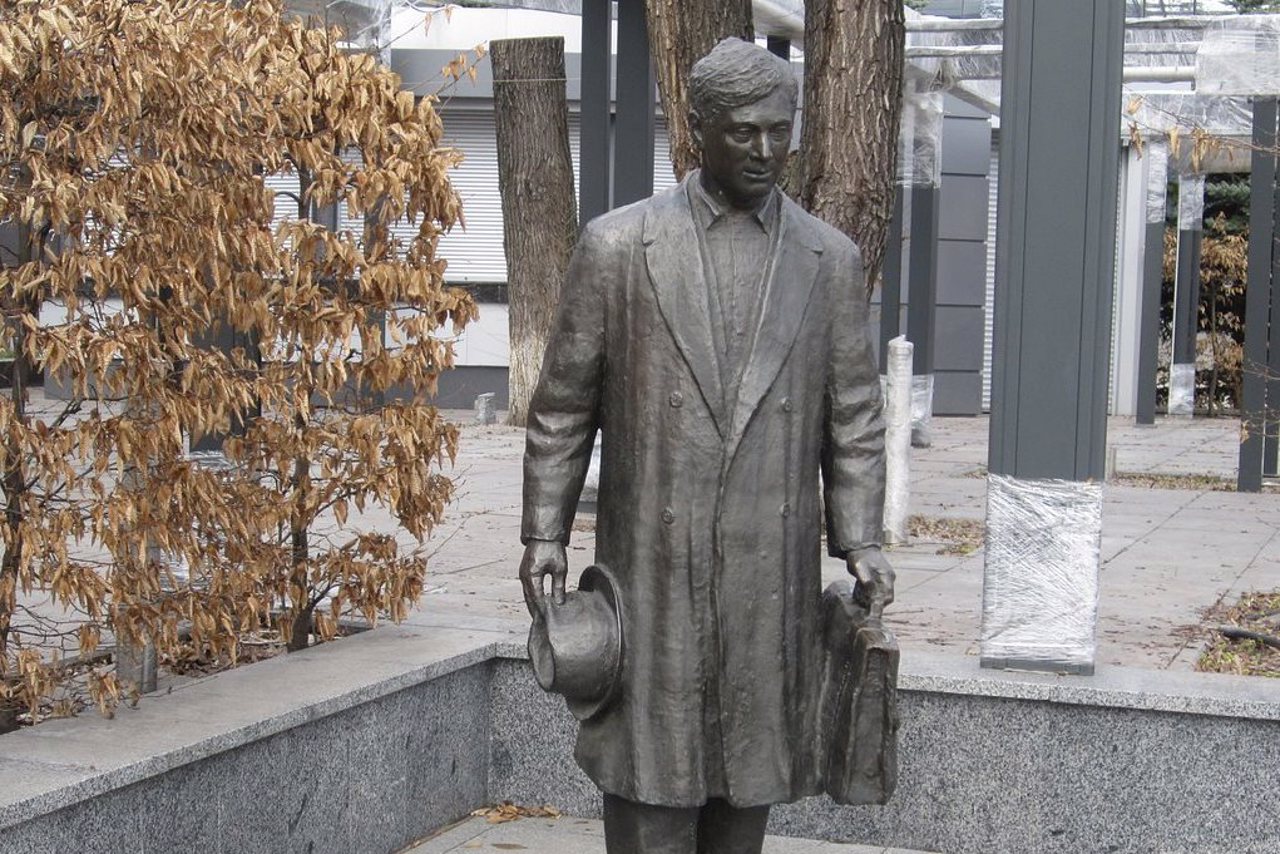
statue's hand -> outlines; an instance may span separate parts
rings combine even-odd
[[[564,603],[567,572],[567,559],[564,545],[557,541],[531,540],[526,546],[519,572],[524,592],[525,601],[531,615],[537,615],[537,601],[545,595],[544,577],[550,574],[552,581],[552,596],[557,604]]]
[[[885,607],[894,601],[894,590],[895,576],[892,568],[879,547],[870,546],[850,552],[846,557],[849,572],[855,576],[861,589],[861,593],[866,596],[869,609],[873,618],[878,619],[882,616]]]

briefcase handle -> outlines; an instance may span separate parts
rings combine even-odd
[[[873,601],[867,592],[865,586],[858,580],[854,578],[852,597],[853,601],[867,613],[866,622],[878,626],[882,623],[884,608],[883,602],[878,600]]]

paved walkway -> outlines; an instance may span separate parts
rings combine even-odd
[[[439,854],[520,850],[528,854],[604,854],[604,841],[602,825],[599,821],[562,817],[558,819],[525,819],[499,824],[489,824],[485,818],[475,818],[447,830],[408,850],[407,854]],[[764,854],[913,854],[905,849],[873,847],[777,837],[769,837],[764,847]]]
[[[1154,668],[1192,668],[1199,642],[1190,632],[1205,607],[1252,589],[1280,587],[1280,494],[1251,495],[1195,489],[1162,489],[1108,483],[1105,494],[1098,662]],[[523,432],[514,428],[467,425],[457,466],[458,491],[453,511],[426,547],[434,553],[425,597],[410,623],[452,625],[462,617],[509,624],[513,635],[521,636],[528,626],[516,573],[521,552],[519,529]],[[976,656],[981,614],[983,553],[947,554],[946,543],[917,540],[890,553],[899,577],[897,601],[887,614],[905,649],[945,649]],[[911,513],[924,516],[981,521],[985,512],[987,418],[934,419],[934,447],[913,452]],[[1112,418],[1108,429],[1119,473],[1205,474],[1234,479],[1239,426],[1235,420],[1159,421],[1155,427],[1136,427],[1130,419]],[[593,534],[587,529],[576,534],[569,553],[572,578],[593,558]],[[828,560],[825,574],[834,579],[845,571],[839,561]]]

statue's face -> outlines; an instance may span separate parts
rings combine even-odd
[[[792,133],[794,102],[786,91],[779,89],[757,102],[732,109],[705,121],[695,112],[690,114],[690,126],[694,141],[702,151],[703,180],[736,208],[753,209],[768,195],[777,182],[787,159]]]

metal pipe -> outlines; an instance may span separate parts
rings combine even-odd
[[[1124,83],[1139,82],[1166,82],[1195,81],[1195,68],[1191,66],[1153,66],[1147,67],[1137,66],[1135,67],[1126,67],[1123,72],[1123,79]]]
[[[1003,30],[1003,19],[959,19],[937,18],[921,18],[906,20],[906,32],[946,32]]]
[[[1000,57],[1004,48],[1000,45],[926,45],[924,46],[906,46],[904,55],[908,59],[926,57],[986,57],[991,56]]]
[[[907,46],[904,51],[907,59],[930,57],[1000,57],[1003,52],[1003,45],[929,45]],[[1179,42],[1180,43],[1138,44],[1126,46],[1125,54],[1154,55],[1169,55],[1192,54],[1197,51],[1199,43]]]
[[[918,18],[906,20],[906,30],[910,32],[939,32],[988,31],[1003,30],[1004,23],[1002,19],[970,19]],[[1197,16],[1193,17],[1162,17],[1130,18],[1126,19],[1126,28],[1135,29],[1153,29],[1157,30],[1176,29],[1201,30],[1219,22],[1226,16]],[[774,5],[760,0],[755,0],[754,5],[758,7],[762,5]]]

